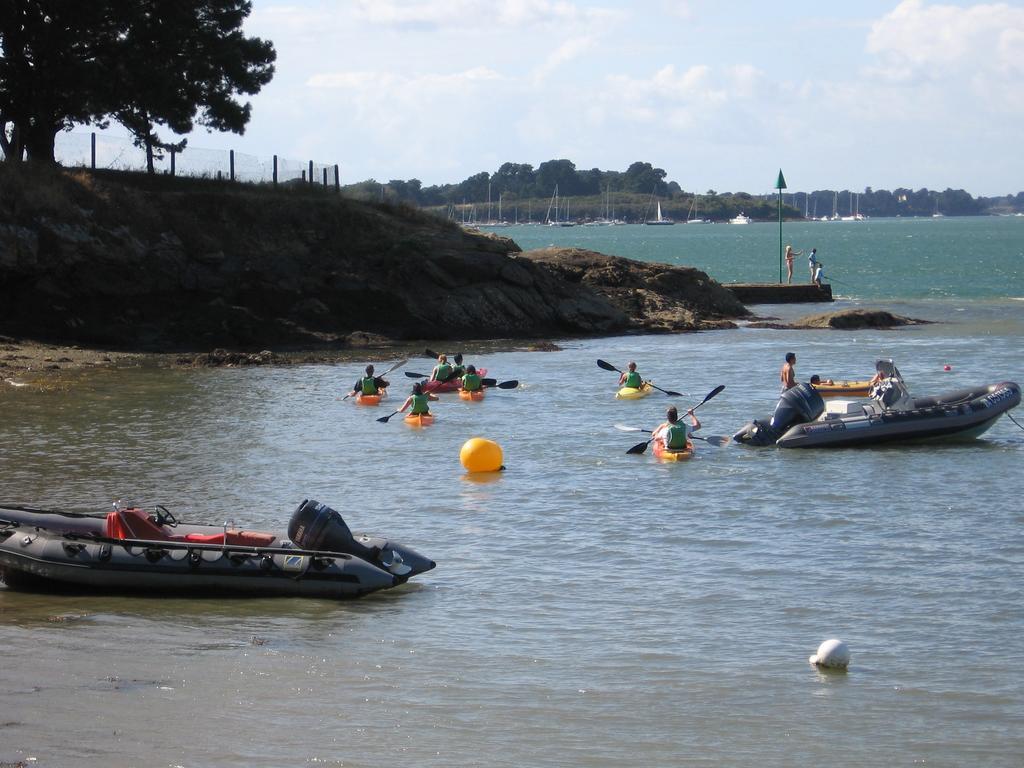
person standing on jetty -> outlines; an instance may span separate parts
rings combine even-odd
[[[787,283],[792,284],[794,257],[802,254],[802,251],[794,251],[791,244],[786,246],[785,253],[785,258],[787,270]]]
[[[815,271],[818,265],[816,254],[816,248],[812,248],[809,254],[808,258],[808,262],[811,282],[814,282]]]
[[[785,358],[785,362],[780,371],[781,392],[784,392],[793,387],[797,384],[795,376],[795,371],[796,355],[792,352],[787,352]]]
[[[635,361],[629,361],[626,372],[622,372],[619,382],[619,387],[630,387],[638,389],[642,387],[643,383],[643,379],[637,371],[637,365]]]

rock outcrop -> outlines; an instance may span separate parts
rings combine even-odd
[[[322,187],[274,188],[190,179],[76,172],[0,167],[0,332],[46,340],[156,350],[370,345],[379,339],[520,338],[716,328],[749,313],[730,293],[699,270],[629,261],[581,251],[523,253],[510,239],[472,232],[406,207],[367,204],[345,199]]]
[[[750,323],[749,327],[787,330],[818,329],[855,330],[868,328],[887,329],[913,325],[929,324],[931,321],[899,316],[884,310],[862,309],[850,309],[833,312],[816,314],[802,317],[791,323],[764,321]]]

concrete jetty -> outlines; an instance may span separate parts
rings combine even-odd
[[[831,286],[827,283],[820,286],[808,283],[799,284],[757,283],[728,283],[722,285],[732,292],[740,302],[746,305],[753,304],[813,303],[833,301]]]

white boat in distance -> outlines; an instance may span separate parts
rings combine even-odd
[[[736,217],[730,219],[729,224],[749,224],[752,220],[748,217],[741,211]]]
[[[691,203],[686,224],[705,224],[712,222],[708,219],[696,217],[696,206],[697,198],[695,197],[691,202]]]
[[[675,223],[673,219],[663,218],[659,200],[657,204],[656,214],[656,218],[652,220],[648,220],[643,223],[646,225],[674,225]]]

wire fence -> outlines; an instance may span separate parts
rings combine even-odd
[[[219,150],[188,146],[180,152],[163,151],[160,157],[154,156],[154,169],[156,173],[203,178],[220,178],[249,183],[285,183],[298,181],[340,188],[340,172],[339,165],[285,158],[274,155],[269,158],[226,150]],[[136,146],[131,139],[92,132],[63,132],[56,135],[55,158],[63,166],[129,171],[145,171],[147,167],[145,149]]]

